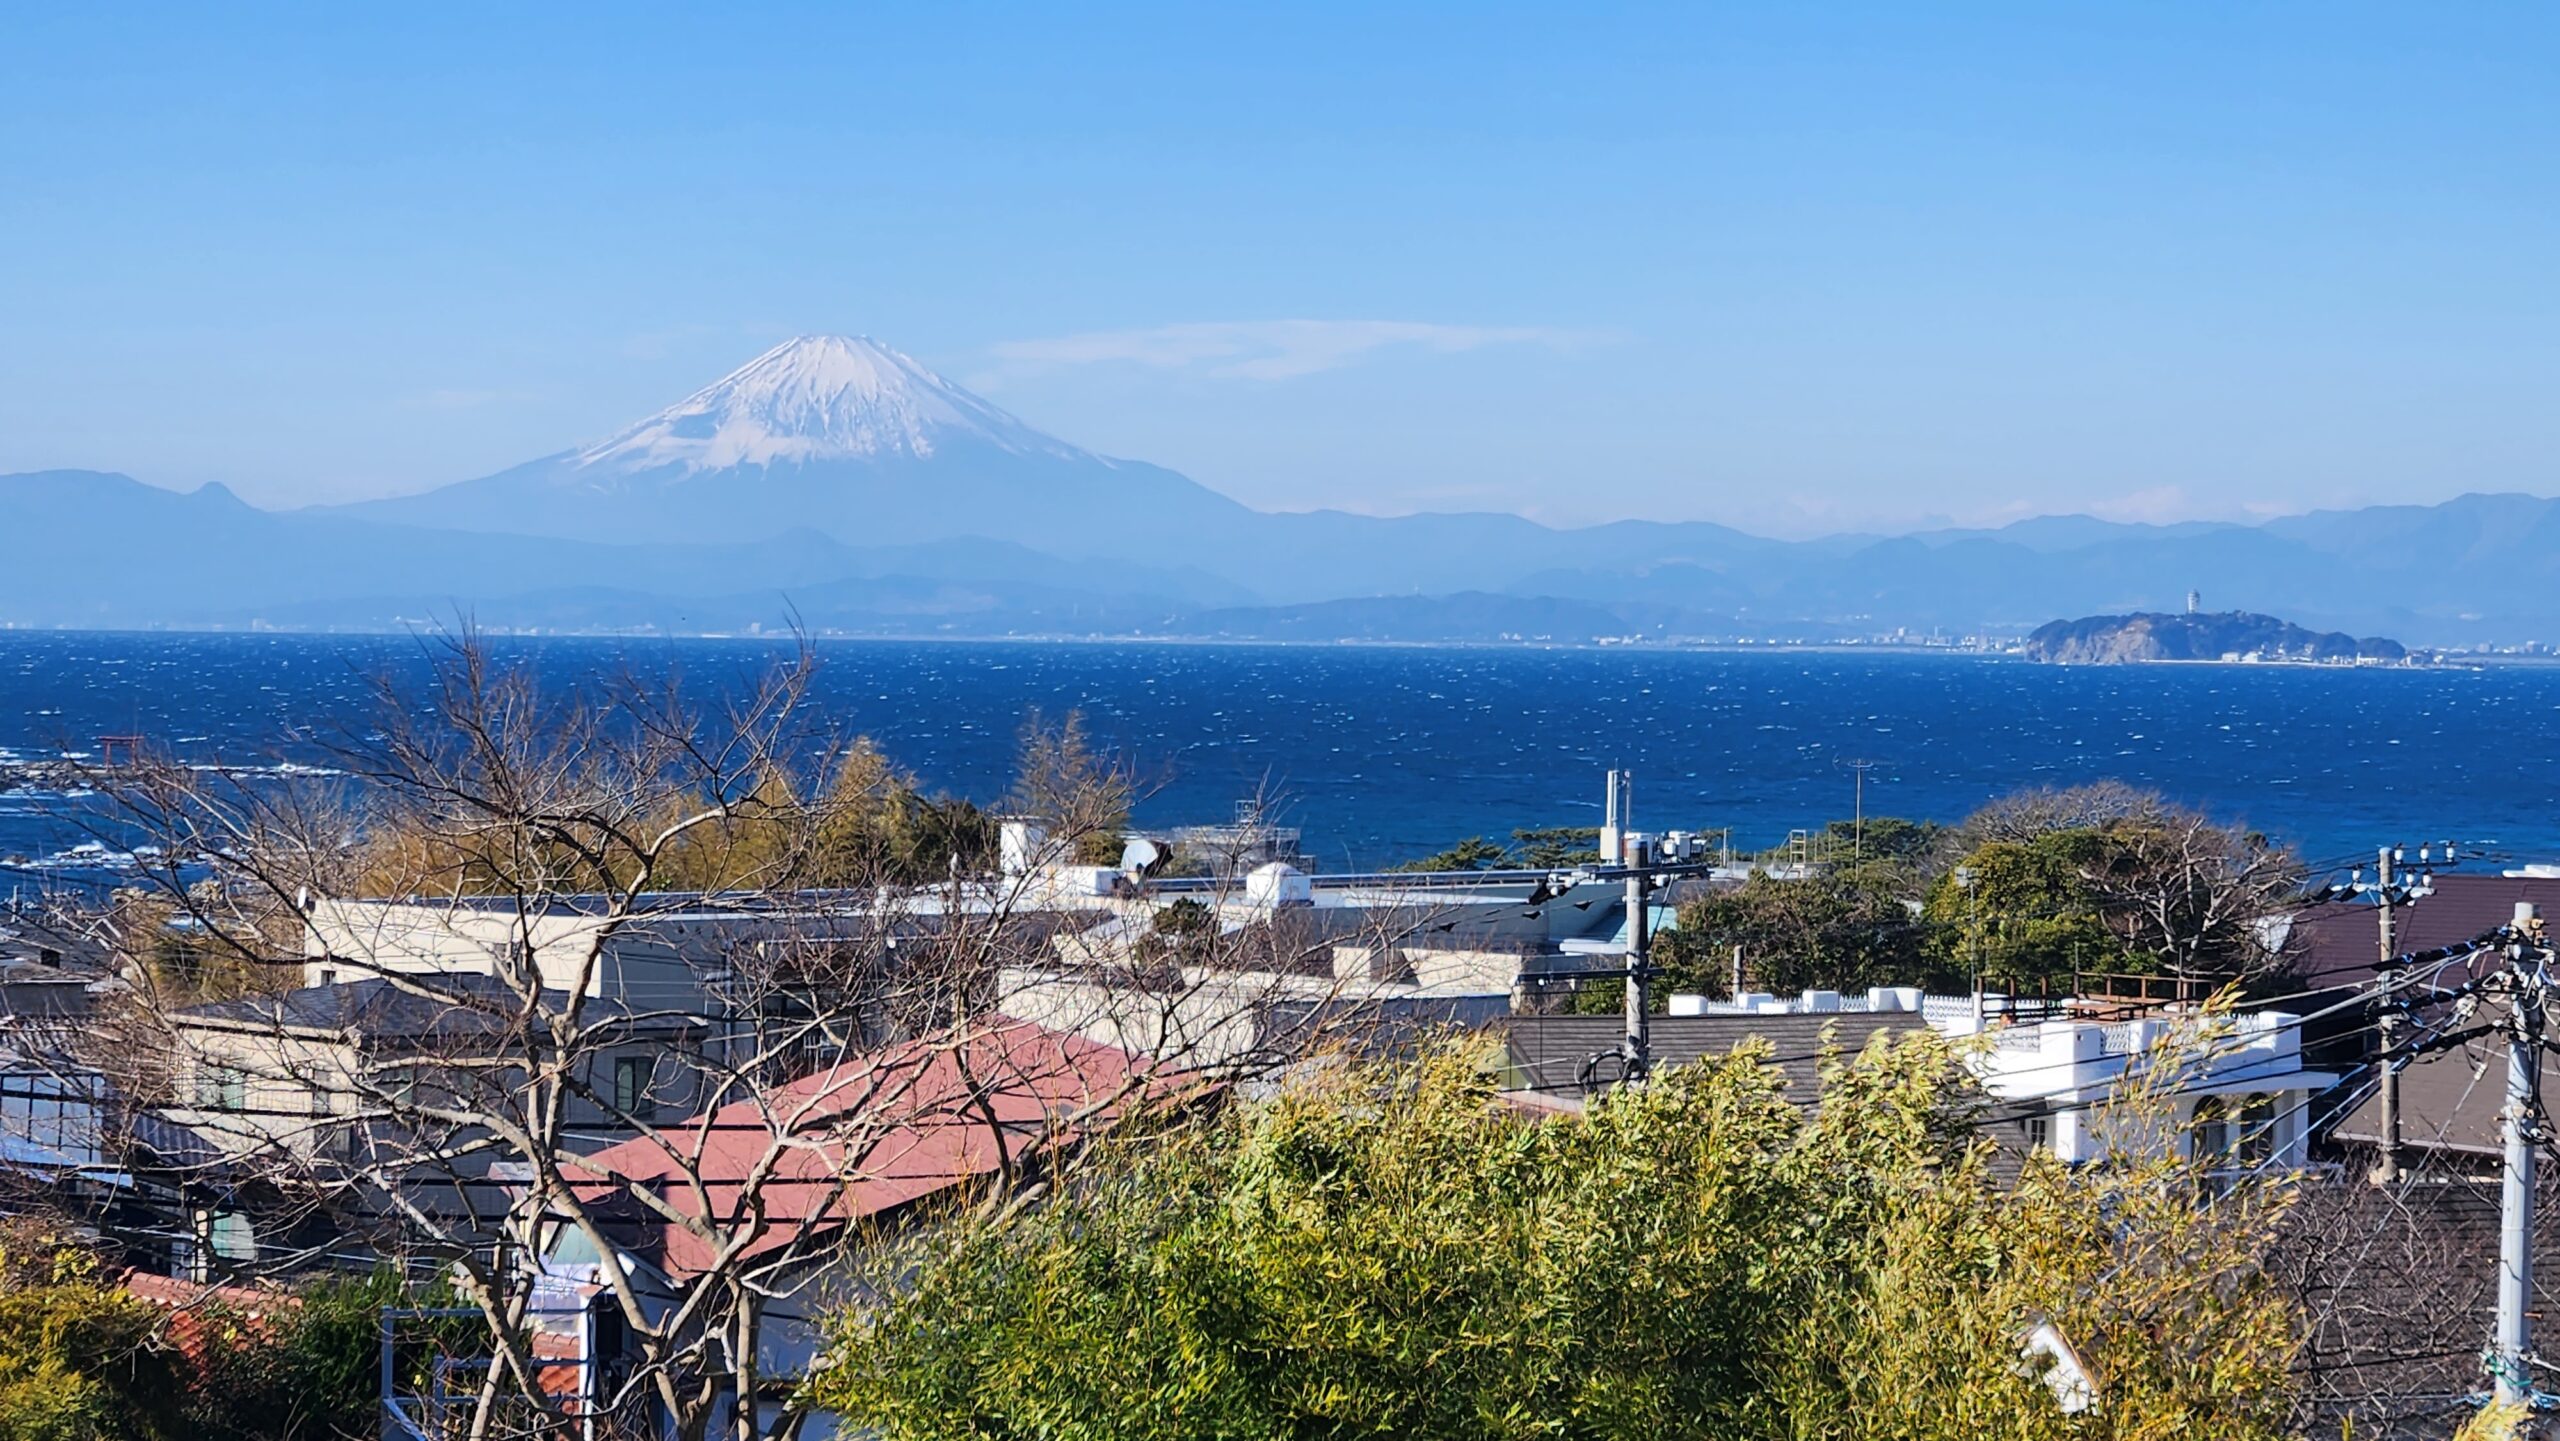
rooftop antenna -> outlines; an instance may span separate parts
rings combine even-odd
[[[1632,825],[1632,795],[1633,773],[1628,770],[1612,769],[1607,772],[1604,824],[1599,839],[1599,848],[1603,862],[1614,864],[1622,862],[1625,857],[1623,838]]]

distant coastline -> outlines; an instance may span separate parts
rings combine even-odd
[[[2179,614],[2147,612],[2052,621],[2032,632],[2017,651],[2023,659],[2045,664],[2090,665],[2208,663],[2349,666],[2406,665],[2418,659],[2403,644],[2388,638],[2313,631],[2277,617],[2244,611],[2204,613],[2192,611]]]
[[[892,644],[1225,647],[1300,650],[1562,651],[1853,656],[1867,654],[2011,663],[2084,664],[2096,662],[2046,660],[2015,633],[1936,642],[1892,637],[1525,637],[1261,636],[1246,634],[811,629],[805,637],[816,644]],[[0,640],[53,636],[120,636],[161,638],[406,640],[452,632],[453,620],[333,626],[271,625],[40,625],[0,623]],[[522,627],[477,622],[474,633],[508,641],[572,641],[789,643],[796,634],[780,627],[760,631],[593,627]],[[2407,652],[2409,664],[2560,664],[2560,654],[2522,651],[2418,651]],[[2144,659],[2139,663],[2172,665],[2349,664],[2345,662],[2218,654]]]

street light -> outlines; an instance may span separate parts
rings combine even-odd
[[[1981,1029],[1985,1019],[1979,924],[1979,894],[1975,887],[1975,874],[1968,866],[1958,866],[1953,873],[1954,883],[1968,895],[1968,944],[1973,974],[1973,1009],[1977,1032]]]

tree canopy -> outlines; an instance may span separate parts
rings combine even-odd
[[[1500,868],[1559,869],[1600,863],[1597,827],[1535,827],[1513,829],[1512,844],[1507,846],[1480,835],[1466,837],[1443,851],[1394,865],[1389,869],[1405,872],[1470,871]]]
[[[2069,983],[2083,972],[2170,975],[2215,981],[2261,977],[2282,969],[2281,928],[2267,924],[2298,905],[2303,869],[2293,854],[2255,833],[2170,804],[2155,793],[2105,783],[2072,789],[2026,791],[1995,801],[1954,829],[1882,816],[1865,820],[1864,860],[1853,859],[1851,821],[1833,821],[1802,872],[1775,867],[1688,899],[1657,943],[1656,962],[1667,972],[1663,991],[1726,992],[1737,945],[1749,986],[1782,993],[1817,987],[1852,992],[1887,984],[1967,990],[1978,978],[1995,989]],[[1584,998],[1594,1008],[1615,1007],[1609,996]]]
[[[2013,1185],[1965,1125],[1972,1097],[1956,1052],[1924,1035],[1830,1063],[1826,1104],[1810,1115],[1787,1096],[1763,1049],[1669,1069],[1569,1116],[1534,1120],[1497,1103],[1479,1053],[1447,1049],[1414,1068],[1351,1063],[1215,1120],[1125,1140],[1045,1205],[961,1224],[892,1264],[907,1283],[893,1301],[838,1318],[831,1363],[809,1383],[814,1399],[888,1438],[1391,1437],[2018,1438],[2281,1435],[2291,1317],[2252,1265],[2282,1198],[2254,1190],[2207,1205],[2186,1163],[2167,1160],[2079,1170],[2035,1158]],[[2092,1361],[2102,1389],[2095,1415],[2071,1417],[2018,1364],[2021,1330],[2044,1317]]]
[[[1823,871],[1800,879],[1778,879],[1759,871],[1735,888],[1713,891],[1680,907],[1676,926],[1658,937],[1656,962],[1665,972],[1665,989],[1720,994],[1728,990],[1733,949],[1741,946],[1749,984],[1764,991],[1791,992],[1812,988],[1858,991],[1877,985],[1929,984],[1944,978],[1929,949],[1928,928],[1905,899],[1920,883],[1904,869],[1888,861]]]

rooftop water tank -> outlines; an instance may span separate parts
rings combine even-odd
[[[1871,1012],[1916,1012],[1921,1009],[1923,992],[1919,987],[1878,986],[1870,988],[1867,994],[1868,1007]]]
[[[1252,870],[1246,878],[1246,898],[1250,904],[1267,907],[1312,905],[1312,883],[1310,877],[1291,866],[1280,862],[1270,862]]]
[[[1033,821],[1014,819],[1001,822],[999,830],[1000,865],[1003,875],[1015,877],[1028,875],[1047,860],[1048,840],[1046,828]]]

